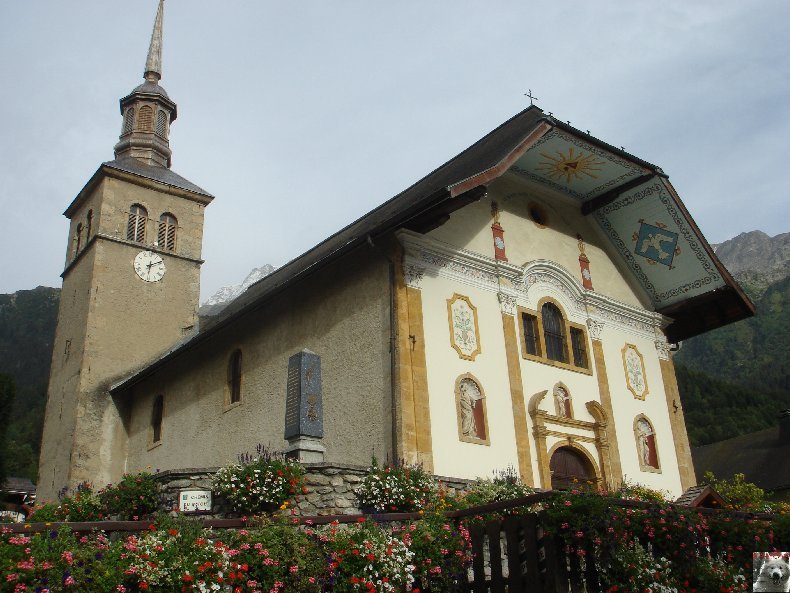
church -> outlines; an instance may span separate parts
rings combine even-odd
[[[60,489],[88,481],[99,487],[131,471],[221,466],[261,443],[308,461],[369,465],[372,456],[418,463],[435,475],[470,479],[512,466],[527,485],[559,489],[580,478],[614,489],[625,480],[678,494],[696,483],[671,354],[679,341],[753,315],[755,308],[713,252],[662,169],[565,123],[532,105],[411,186],[249,288],[218,315],[199,323],[198,311],[203,220],[214,196],[171,170],[170,130],[178,108],[160,84],[163,6],[160,0],[142,83],[120,100],[121,132],[113,160],[101,164],[64,212],[70,224],[44,426],[38,487],[39,501],[53,500]],[[300,399],[299,385],[312,391]]]

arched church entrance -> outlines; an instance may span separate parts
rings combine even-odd
[[[554,451],[551,457],[549,466],[551,474],[551,487],[555,490],[564,490],[572,488],[575,483],[579,483],[583,484],[589,481],[596,482],[596,476],[595,471],[590,461],[581,453],[570,447],[560,447]]]

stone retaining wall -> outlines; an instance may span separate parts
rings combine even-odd
[[[327,463],[304,463],[306,471],[305,483],[308,493],[301,495],[294,505],[295,515],[320,515],[361,514],[354,492],[368,471],[367,467],[354,465]],[[221,468],[190,468],[178,470],[168,470],[155,474],[162,488],[161,511],[178,510],[179,492],[183,490],[211,490],[212,476]],[[221,497],[214,495],[212,499],[212,508],[210,512],[195,513],[206,517],[219,518],[233,515],[232,511]],[[448,490],[464,491],[472,481],[455,479],[436,476]]]

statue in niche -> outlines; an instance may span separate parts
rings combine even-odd
[[[572,417],[571,410],[571,402],[570,395],[565,387],[559,384],[554,387],[553,393],[557,415],[563,417],[570,418]]]
[[[637,421],[637,441],[639,453],[642,463],[645,466],[657,468],[657,458],[655,450],[655,439],[654,432],[651,425],[646,419],[643,418]]]
[[[486,438],[485,431],[485,422],[483,417],[482,402],[483,396],[477,383],[473,380],[469,378],[465,378],[460,381],[459,388],[459,400],[461,419],[461,431],[463,436],[466,437],[484,440]]]

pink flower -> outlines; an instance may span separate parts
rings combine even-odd
[[[69,586],[75,585],[77,583],[76,582],[72,576],[70,575],[65,579],[64,584],[64,585]]]

